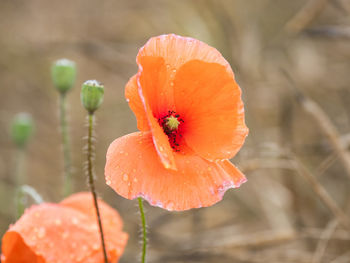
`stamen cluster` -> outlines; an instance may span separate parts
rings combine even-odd
[[[184,121],[175,111],[171,111],[169,110],[165,116],[158,118],[158,122],[161,126],[168,137],[169,139],[170,146],[177,152],[179,151],[179,141],[181,137],[182,139],[182,135],[179,129],[181,125]],[[178,122],[180,124],[176,127],[169,125],[169,119],[172,119],[170,118],[175,118]]]

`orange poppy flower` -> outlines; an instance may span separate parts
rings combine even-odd
[[[104,262],[96,216],[91,195],[91,193],[78,193],[69,197],[58,204],[44,203],[39,205],[35,205],[25,211],[22,217],[13,225],[8,230],[3,237],[2,242],[2,251],[1,262],[4,263],[65,263],[88,262],[93,263]],[[107,251],[110,262],[117,262],[119,258],[122,254],[128,238],[127,234],[122,231],[122,220],[117,212],[101,200],[99,200],[101,214],[106,242]]]
[[[228,159],[233,157],[240,149],[248,133],[244,120],[244,111],[240,89],[234,78],[234,74],[229,64],[217,50],[200,41],[171,34],[152,38],[140,50],[137,57],[138,73],[132,77],[126,85],[125,94],[130,107],[136,116],[138,127],[141,132],[133,133],[117,139],[111,144],[108,150],[105,170],[106,182],[119,194],[128,199],[133,199],[140,196],[146,199],[150,204],[170,210],[183,210],[213,205],[220,200],[227,189],[238,187],[247,180],[244,176]]]

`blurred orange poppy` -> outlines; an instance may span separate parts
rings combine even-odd
[[[244,120],[244,109],[241,97],[241,91],[234,78],[234,74],[229,64],[217,50],[200,41],[171,34],[152,38],[140,50],[137,57],[138,73],[131,78],[126,86],[125,93],[127,100],[137,119],[138,128],[141,132],[133,133],[117,139],[108,148],[105,170],[106,182],[119,194],[126,198],[131,199],[141,196],[151,204],[170,210],[183,210],[213,205],[220,200],[227,189],[238,187],[247,180],[244,176],[228,159],[233,157],[240,149],[248,133]]]
[[[25,211],[22,217],[13,225],[8,230],[3,237],[2,242],[2,251],[1,262],[4,263],[65,263],[88,262],[93,263],[104,262],[100,239],[99,231],[96,220],[96,216],[92,200],[91,193],[78,193],[69,197],[58,204],[46,203],[35,205]],[[99,200],[101,214],[106,242],[107,251],[110,262],[117,262],[123,251],[128,239],[128,235],[122,231],[122,220],[117,212],[101,200]]]

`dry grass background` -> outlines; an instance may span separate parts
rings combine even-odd
[[[148,262],[326,262],[341,263],[350,262],[350,190],[349,132],[350,128],[350,3],[346,0],[297,0],[293,1],[259,0],[173,0],[94,1],[0,0],[0,7],[0,206],[0,234],[4,232],[14,219],[13,157],[14,148],[9,138],[8,128],[12,118],[19,111],[29,111],[36,121],[36,132],[29,145],[27,165],[27,183],[35,187],[47,201],[59,201],[63,170],[58,123],[57,95],[50,80],[50,66],[53,60],[66,57],[76,61],[78,66],[78,77],[76,87],[69,95],[70,128],[72,140],[75,191],[87,190],[83,169],[82,138],[85,134],[85,113],[79,101],[80,84],[87,79],[98,79],[105,84],[105,102],[97,113],[96,171],[98,176],[98,193],[121,213],[130,239],[121,262],[136,262],[139,256],[138,232],[139,224],[136,203],[119,197],[105,185],[103,176],[106,148],[115,138],[136,130],[136,121],[124,98],[124,84],[137,70],[135,59],[138,49],[152,36],[169,32],[194,37],[218,48],[231,64],[242,87],[246,110],[246,121],[250,131],[246,144],[233,161],[245,172],[249,181],[239,189],[227,191],[223,201],[212,207],[178,213],[172,213],[147,205],[147,217],[150,230]]]

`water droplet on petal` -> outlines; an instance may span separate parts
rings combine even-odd
[[[44,237],[46,234],[46,229],[44,227],[40,227],[37,234],[38,238],[40,238],[40,239]]]
[[[79,221],[77,218],[73,217],[72,219],[72,223],[75,225],[76,225],[80,222]]]
[[[210,187],[209,190],[212,195],[215,195],[215,191],[213,187]]]
[[[164,149],[161,145],[159,148],[159,149],[161,152],[165,150]]]
[[[57,219],[54,221],[55,225],[60,226],[62,223],[63,222],[59,219]]]
[[[126,181],[128,181],[129,178],[127,174],[124,174],[123,176],[123,180]]]
[[[66,239],[69,235],[69,233],[65,231],[65,232],[62,233],[62,239]]]
[[[173,202],[169,202],[166,207],[166,209],[171,210],[173,210],[174,207],[174,203]]]
[[[139,181],[137,180],[139,179],[135,178],[133,180],[135,183]]]
[[[125,100],[128,102],[131,100],[128,98]]]
[[[108,179],[107,178],[106,183],[107,185],[111,185],[111,181]]]
[[[94,250],[98,250],[100,247],[100,245],[96,243],[95,243],[92,248]]]

